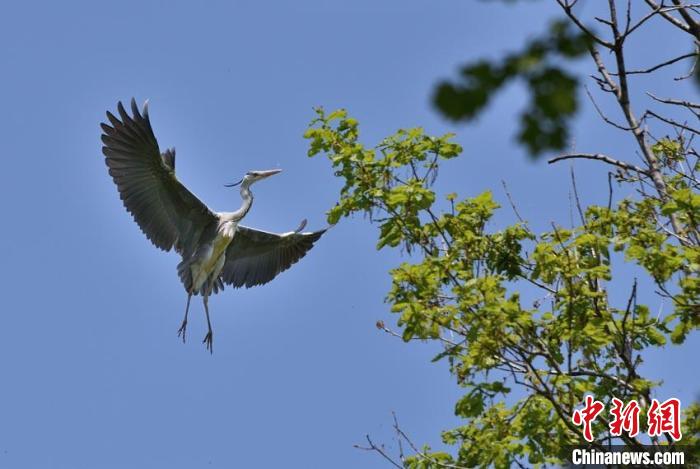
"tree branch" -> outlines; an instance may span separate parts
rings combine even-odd
[[[682,100],[676,100],[668,98],[660,98],[656,96],[651,93],[647,92],[646,94],[656,101],[662,103],[687,107],[689,108],[700,109],[700,104]]]
[[[587,86],[584,86],[584,88],[595,109],[599,115],[605,122],[614,127],[620,130],[627,131],[633,130],[631,128],[623,126],[613,121],[606,116],[602,111],[596,102],[589,90]]]
[[[665,118],[650,110],[645,111],[645,115],[650,115],[672,126],[686,130],[696,135],[700,135],[700,130],[695,129],[686,125],[680,123],[669,118]]]
[[[626,170],[637,172],[648,176],[649,172],[646,170],[635,165],[618,160],[602,154],[577,153],[579,154],[565,154],[548,160],[549,165],[567,159],[587,159],[601,161],[620,168]]]
[[[691,53],[685,54],[675,58],[666,61],[649,68],[641,70],[635,70],[626,72],[628,75],[637,74],[646,74],[651,73],[661,68],[668,66],[685,59],[698,56],[697,52],[693,52]]]
[[[366,439],[368,442],[369,446],[367,447],[359,445],[354,445],[353,444],[354,448],[366,451],[372,451],[376,452],[382,456],[386,460],[396,468],[403,469],[403,465],[397,463],[384,451],[383,447],[377,446],[371,439],[369,435],[366,435]]]
[[[565,13],[577,27],[595,42],[604,47],[608,49],[613,49],[613,44],[604,40],[590,31],[579,19],[572,11],[575,2],[571,3],[564,0],[557,0],[557,2],[561,7]]]
[[[648,5],[655,10],[665,19],[670,23],[682,30],[692,35],[692,33],[688,25],[685,24],[680,20],[676,18],[671,14],[669,10],[663,7],[663,3],[658,5],[654,0],[644,0]]]
[[[700,26],[691,16],[686,9],[691,6],[682,4],[680,0],[672,0],[674,4],[678,9],[679,13],[686,23],[690,31],[696,38],[700,40]]]

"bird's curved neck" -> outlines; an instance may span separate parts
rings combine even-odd
[[[252,205],[253,201],[253,195],[250,189],[250,183],[245,181],[241,184],[240,193],[242,200],[241,207],[237,211],[233,212],[232,217],[233,221],[239,221],[246,216]]]

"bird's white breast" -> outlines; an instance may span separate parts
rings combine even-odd
[[[212,252],[210,256],[210,261],[215,262],[221,257],[232,240],[236,232],[237,222],[231,221],[228,221],[221,223],[218,229],[216,237],[212,244]]]
[[[215,238],[202,252],[201,256],[198,261],[193,263],[191,267],[194,280],[195,289],[198,290],[203,285],[207,278],[216,278],[221,271],[225,262],[225,251],[235,235],[237,226],[237,222],[229,221],[220,223]]]

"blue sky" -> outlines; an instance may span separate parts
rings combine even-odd
[[[0,467],[27,468],[386,467],[379,458],[352,448],[368,434],[392,447],[391,412],[395,410],[405,431],[417,442],[439,445],[439,432],[458,423],[451,412],[459,393],[444,364],[430,364],[434,347],[400,342],[374,329],[375,320],[395,321],[382,300],[389,286],[388,269],[402,260],[400,252],[375,252],[376,232],[363,219],[345,220],[328,233],[304,260],[263,288],[227,291],[211,300],[216,350],[211,357],[200,343],[206,329],[201,302],[194,301],[186,346],[175,337],[187,298],[174,271],[179,257],[153,248],[124,210],[102,159],[99,124],[118,100],[149,99],[152,122],[161,147],[176,146],[179,178],[216,211],[238,208],[238,192],[222,187],[251,169],[284,168],[283,174],[254,186],[256,200],[246,225],[286,232],[308,217],[310,229],[326,226],[324,212],[335,202],[340,184],[324,159],[308,159],[303,134],[316,106],[345,107],[360,120],[363,138],[369,145],[400,127],[422,125],[431,133],[457,132],[466,153],[440,174],[440,189],[469,197],[489,188],[505,203],[500,181],[506,179],[523,215],[544,230],[551,220],[569,220],[569,167],[532,163],[513,142],[517,114],[527,99],[519,86],[508,88],[473,126],[454,126],[441,119],[429,105],[430,92],[439,78],[451,76],[462,62],[515,49],[559,12],[546,2],[507,7],[496,2],[407,0],[338,2],[304,2],[17,2],[5,6],[0,22],[2,198],[4,256],[0,276],[3,304],[0,316]],[[645,364],[651,376],[666,379],[665,392],[687,400],[698,391],[698,380],[688,381],[687,361],[700,351],[695,337],[682,349],[668,349]],[[586,102],[571,145],[583,151],[603,151],[624,158],[634,147],[624,134],[602,125]],[[593,203],[607,198],[606,172],[591,165],[576,166],[584,200]],[[637,44],[632,56],[646,66],[645,57],[674,50],[671,38],[663,45],[653,40]],[[673,81],[658,88],[660,95],[678,91]],[[505,208],[495,224],[511,222],[512,214]]]

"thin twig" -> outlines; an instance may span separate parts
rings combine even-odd
[[[510,192],[505,181],[506,180],[501,180],[502,185],[506,194],[508,200],[514,213],[519,221],[524,225],[527,225],[527,223],[520,214],[514,202]]]
[[[465,467],[443,462],[436,460],[418,449],[416,445],[412,441],[400,427],[397,420],[396,416],[394,412],[392,412],[394,420],[394,428],[398,435],[404,439],[409,445],[416,455],[423,459],[440,467],[443,467],[449,469],[468,469]]]
[[[687,73],[681,76],[677,77],[674,78],[674,81],[681,81],[689,78],[693,76],[695,73],[698,63],[698,57],[700,57],[700,48],[697,42],[696,43],[696,58],[693,62],[693,64],[690,69]]]
[[[403,466],[394,461],[383,449],[375,444],[371,439],[369,435],[366,435],[366,438],[369,444],[369,447],[366,447],[358,445],[354,445],[353,444],[354,448],[366,451],[374,451],[378,453],[385,459],[395,467],[400,468],[398,469],[403,469]]]
[[[663,2],[661,5],[656,3],[654,0],[644,0],[648,5],[655,10],[665,19],[670,23],[682,30],[688,33],[692,34],[689,27],[680,20],[676,18],[670,13],[670,9],[666,8],[663,8]]]
[[[697,57],[697,52],[692,52],[666,61],[646,69],[638,70],[627,71],[627,75],[638,74],[648,74],[653,72],[661,68],[668,66],[685,59],[693,57]]]
[[[624,131],[628,131],[633,130],[629,127],[626,127],[615,122],[608,118],[607,118],[598,105],[595,100],[587,86],[584,85],[584,88],[595,109],[599,115],[605,122],[614,127]]]
[[[672,0],[674,4],[678,7],[678,11],[679,13],[686,23],[690,31],[696,38],[700,39],[700,25],[695,21],[687,10],[687,8],[693,8],[690,4],[686,5],[682,4],[680,0]]]
[[[637,29],[654,16],[660,13],[663,8],[660,4],[658,8],[654,9],[642,18],[633,26],[626,29],[625,34],[626,37],[633,33]]]
[[[593,59],[596,64],[598,70],[602,77],[602,79],[595,78],[599,80],[606,84],[611,92],[615,94],[619,101],[620,95],[620,90],[617,83],[613,80],[604,63],[602,59],[598,50],[593,46],[589,51]]]
[[[645,115],[650,115],[666,123],[675,127],[684,129],[695,134],[700,135],[700,130],[695,129],[686,125],[680,123],[672,119],[663,117],[654,112],[650,110],[645,111]]]
[[[668,98],[660,98],[656,96],[649,92],[645,93],[656,101],[662,103],[687,107],[696,109],[700,109],[700,104],[682,100],[676,100]]]
[[[632,171],[646,175],[649,175],[648,171],[635,165],[618,160],[602,154],[593,154],[582,153],[578,154],[565,154],[548,160],[549,165],[562,160],[571,159],[588,159],[602,161],[608,164],[627,170]]]
[[[563,0],[557,0],[557,2],[561,7],[565,13],[578,28],[594,41],[600,45],[609,49],[613,49],[613,44],[604,40],[593,33],[581,22],[577,16],[573,14],[572,9],[575,3],[568,3]]]
[[[392,336],[400,339],[405,340],[402,335],[394,331],[386,326],[383,321],[379,320],[376,324],[377,329],[381,330],[388,334]],[[441,336],[437,339],[450,347],[456,348],[461,346],[461,345]],[[409,340],[424,340],[419,337],[413,337]]]
[[[573,191],[577,209],[580,218],[583,225],[586,226],[586,222],[584,214],[582,208],[577,188],[575,174],[573,166],[571,166],[570,171]]]

